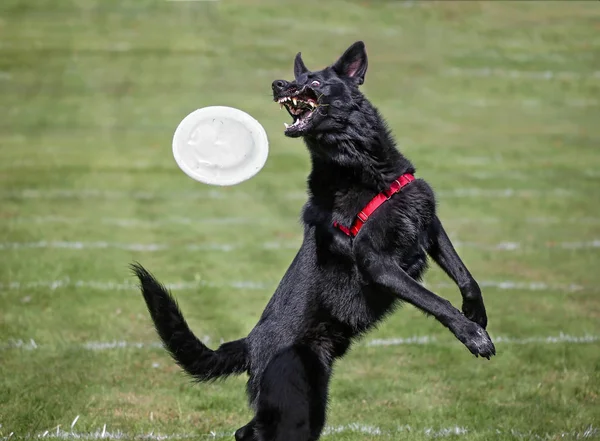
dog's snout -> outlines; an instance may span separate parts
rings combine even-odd
[[[283,80],[276,80],[272,83],[272,87],[274,91],[280,91],[288,87],[289,83],[287,81]]]

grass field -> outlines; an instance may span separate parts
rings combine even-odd
[[[407,305],[359,343],[337,367],[332,384],[328,428],[323,439],[345,441],[381,439],[540,440],[600,439],[600,8],[598,2],[551,2],[257,1],[173,2],[154,0],[2,0],[0,12],[0,440],[51,437],[205,439],[228,437],[250,418],[244,395],[244,377],[208,385],[192,385],[162,350],[127,265],[137,259],[172,287],[194,331],[213,345],[248,334],[302,240],[298,219],[310,164],[302,142],[283,137],[283,122],[290,120],[270,99],[270,84],[276,78],[290,78],[294,54],[300,50],[309,68],[323,68],[358,38],[366,42],[370,60],[364,92],[387,118],[401,148],[438,192],[440,216],[468,266],[482,286],[498,354],[491,361],[476,359],[436,322]],[[230,105],[246,110],[265,125],[272,149],[266,167],[254,179],[233,188],[206,187],[189,179],[176,167],[169,144],[176,125],[191,110],[208,105]],[[459,306],[459,292],[436,266],[426,277],[427,285]]]

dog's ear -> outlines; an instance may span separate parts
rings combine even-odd
[[[294,65],[294,74],[296,78],[303,74],[304,73],[308,72],[308,70],[304,64],[303,60],[302,59],[300,51],[296,56],[295,58]]]
[[[354,79],[359,86],[364,83],[364,78],[366,74],[368,63],[366,50],[364,42],[360,41],[357,41],[347,49],[344,53],[332,66],[337,75],[349,77]]]

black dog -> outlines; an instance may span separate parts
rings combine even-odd
[[[312,159],[312,171],[308,180],[309,198],[303,210],[304,232],[303,244],[255,327],[246,338],[223,344],[214,352],[193,336],[172,296],[142,266],[134,265],[148,308],[160,337],[176,362],[200,382],[234,374],[249,373],[248,395],[256,416],[235,434],[236,440],[277,441],[313,441],[319,438],[325,422],[329,380],[334,361],[345,354],[353,340],[365,333],[404,300],[435,318],[452,332],[473,354],[487,358],[495,354],[495,348],[486,331],[487,316],[479,287],[455,251],[436,215],[434,193],[425,181],[413,178],[414,166],[398,151],[384,120],[357,88],[363,83],[367,67],[367,56],[362,41],[350,47],[335,64],[317,72],[309,72],[298,53],[294,67],[295,81],[276,80],[272,85],[274,100],[286,107],[294,121],[284,132],[288,137],[303,137]],[[458,285],[463,297],[462,312],[418,283],[426,267],[428,253]]]

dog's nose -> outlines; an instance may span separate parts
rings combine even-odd
[[[289,84],[287,81],[283,80],[276,80],[272,83],[272,87],[275,92],[280,91],[286,88]]]

